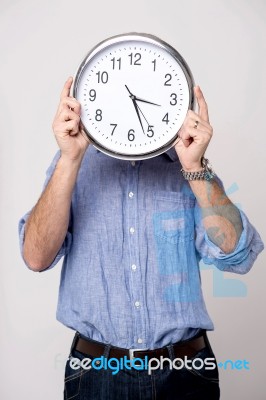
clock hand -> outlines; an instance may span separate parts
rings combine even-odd
[[[126,84],[125,86],[130,95],[129,97],[130,97],[132,101],[138,117],[140,123],[142,128],[143,133],[145,134],[143,126],[139,112],[141,113],[146,122],[148,126],[148,132],[149,130],[150,125],[149,123],[141,109],[137,103],[137,101],[142,101],[140,102],[148,103],[153,105],[160,106],[160,105],[148,101],[143,99],[141,99],[132,94]]]
[[[143,126],[139,112],[137,104],[135,98],[136,97],[132,94],[126,84],[125,86],[126,88],[130,94],[130,96],[128,97],[130,97],[132,101],[136,112],[141,126],[143,133],[145,134]]]
[[[162,106],[161,105],[151,102],[150,102],[146,100],[144,100],[135,96],[134,96],[136,101],[138,101],[154,105],[158,106]]]
[[[138,105],[137,103],[136,105],[143,117],[147,123],[148,127],[147,133],[146,135],[150,138],[152,138],[154,136],[154,132],[152,128],[154,128],[154,126],[151,126],[145,116],[142,111]]]
[[[162,106],[161,105],[145,100],[138,97],[132,94],[132,93],[127,86],[126,84],[125,86],[128,91],[130,95],[130,97],[133,101],[134,100],[150,104],[158,106]]]
[[[133,99],[132,98],[133,104],[134,105],[138,118],[142,128],[143,133],[145,134],[143,126],[139,112],[139,109],[141,113],[141,111],[138,106],[135,100]]]
[[[145,116],[140,108],[136,102],[136,105],[138,109],[147,123],[148,125],[149,127],[150,125]]]
[[[129,97],[133,100],[135,100],[135,97],[131,92],[127,86],[126,84],[125,86],[128,91],[130,95]]]

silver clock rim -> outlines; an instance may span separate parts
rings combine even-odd
[[[150,43],[162,48],[170,54],[179,64],[185,76],[187,82],[189,94],[189,104],[188,109],[194,109],[195,105],[194,92],[193,94],[194,80],[191,70],[186,62],[179,52],[170,45],[156,36],[151,34],[131,32],[131,33],[120,34],[108,38],[95,45],[87,54],[79,66],[74,76],[74,79],[72,87],[72,96],[76,98],[79,82],[83,72],[87,64],[97,53],[110,46],[125,41],[134,41],[136,40]],[[91,142],[97,149],[106,154],[115,158],[126,160],[135,161],[149,159],[164,153],[174,146],[178,138],[178,133],[167,143],[154,151],[131,155],[112,151],[96,141],[90,134],[86,127],[82,124],[85,132]]]

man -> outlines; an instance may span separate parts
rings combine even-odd
[[[21,247],[26,264],[34,271],[42,271],[52,267],[64,256],[57,314],[57,319],[77,332],[72,345],[70,357],[66,366],[64,399],[124,399],[128,400],[147,399],[219,399],[219,383],[217,366],[206,332],[214,328],[205,307],[200,285],[199,260],[215,265],[218,269],[242,274],[248,272],[263,246],[259,236],[244,214],[235,207],[225,194],[221,182],[215,177],[207,181],[201,162],[212,136],[207,106],[200,88],[195,86],[194,92],[198,105],[198,114],[190,110],[179,133],[179,141],[170,151],[152,159],[134,162],[114,159],[99,152],[89,142],[80,123],[80,104],[69,95],[72,82],[70,77],[64,85],[58,110],[52,126],[60,149],[48,171],[45,188],[37,204],[20,222]],[[114,373],[116,359],[125,361],[118,373]],[[159,369],[161,358],[166,359]]]

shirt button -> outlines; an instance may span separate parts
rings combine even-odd
[[[140,344],[144,343],[142,342],[144,341],[140,338],[138,338],[137,342]]]
[[[130,232],[132,235],[135,231],[134,227],[131,227],[129,231],[130,231]]]
[[[135,271],[137,267],[134,263],[131,267],[133,271]]]
[[[135,305],[137,308],[140,307],[140,303],[141,302],[137,301],[136,300]]]
[[[134,162],[136,161],[132,161],[131,164],[133,167],[134,167],[136,163]]]
[[[133,198],[134,194],[133,192],[129,192],[128,196],[130,197],[128,198]]]

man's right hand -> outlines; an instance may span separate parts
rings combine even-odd
[[[80,121],[81,105],[75,98],[70,96],[70,90],[74,79],[70,77],[65,84],[61,94],[59,106],[53,122],[53,129],[56,139],[61,151],[61,157],[72,161],[81,160],[90,142],[83,129]]]

